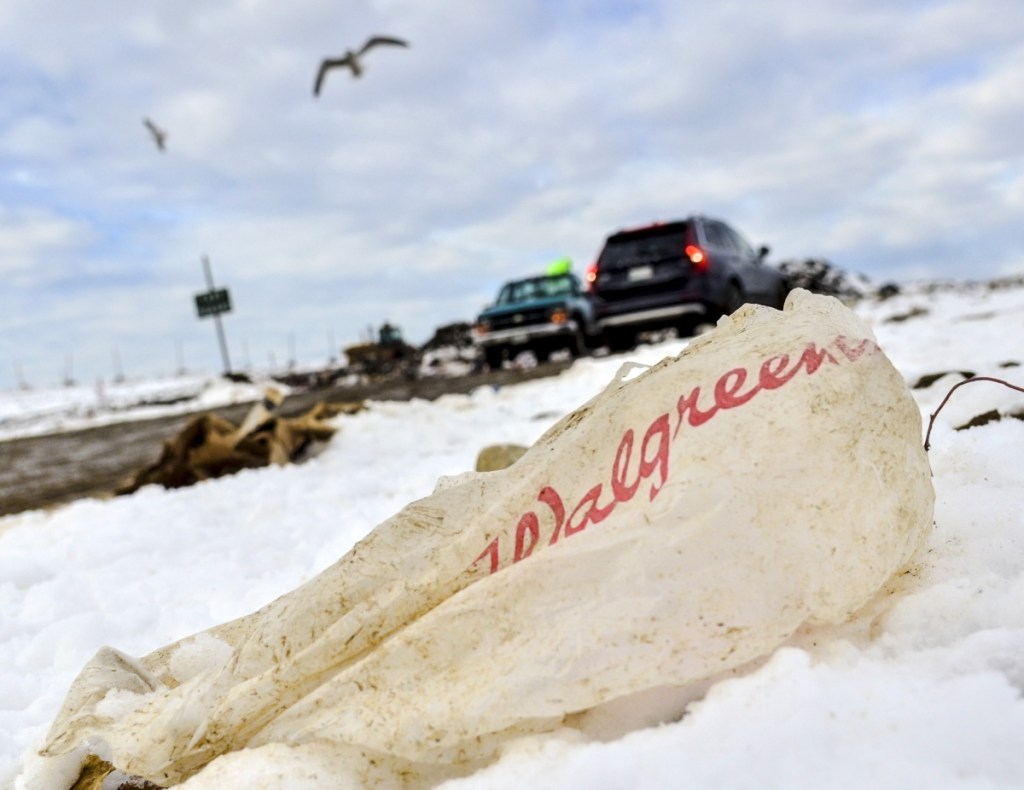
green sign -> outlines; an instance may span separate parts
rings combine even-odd
[[[218,289],[195,295],[195,300],[199,318],[223,313],[230,312],[231,308],[229,293],[226,289]]]

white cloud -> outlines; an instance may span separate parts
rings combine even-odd
[[[36,210],[11,210],[0,207],[0,274],[8,290],[24,285],[51,282],[61,276],[62,268],[46,265],[47,259],[64,259],[81,246],[90,242],[93,234],[87,225],[59,216]]]
[[[700,211],[732,220],[752,241],[770,243],[778,257],[822,255],[883,280],[918,274],[982,277],[1013,269],[1021,250],[1022,156],[1017,139],[1024,107],[1016,87],[1024,76],[1024,19],[1002,0],[916,2],[897,6],[882,0],[686,2],[532,2],[486,6],[467,0],[428,6],[408,0],[361,0],[340,5],[319,0],[288,6],[263,0],[145,6],[88,1],[67,9],[53,0],[9,0],[0,13],[0,68],[13,77],[0,113],[0,201],[19,217],[35,217],[33,229],[17,230],[26,298],[64,314],[101,347],[123,345],[124,358],[144,360],[170,334],[203,336],[187,305],[205,252],[238,290],[239,311],[230,319],[258,345],[264,323],[321,338],[328,323],[341,341],[369,323],[401,315],[409,336],[422,339],[491,293],[501,279],[567,254],[584,268],[607,233],[625,225]],[[311,93],[319,59],[357,45],[373,32],[403,36],[411,48],[373,51],[362,80],[335,72],[318,100]],[[100,323],[78,306],[125,298],[121,288],[177,293],[178,302],[147,302],[149,334]],[[158,154],[140,120],[147,114],[168,130],[168,151]],[[78,290],[66,284],[85,271]],[[52,291],[53,272],[66,287]]]

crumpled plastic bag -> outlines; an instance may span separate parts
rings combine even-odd
[[[511,737],[557,729],[570,715],[637,691],[708,678],[771,652],[804,624],[844,622],[912,558],[932,524],[934,492],[921,437],[921,416],[902,379],[861,321],[835,299],[794,291],[781,311],[747,305],[680,353],[627,380],[625,375],[555,425],[509,469],[451,479],[383,523],[324,573],[254,613],[135,659],[106,647],[82,670],[53,725],[43,755],[68,759],[99,748],[116,768],[168,786],[194,775],[222,754],[259,747],[294,750],[348,778],[397,777],[408,785],[424,784],[484,766]]]

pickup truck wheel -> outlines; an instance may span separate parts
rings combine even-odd
[[[491,347],[484,350],[485,360],[488,368],[492,370],[500,370],[502,367],[504,359],[504,350],[499,347]]]
[[[570,337],[567,346],[570,356],[574,359],[578,358],[583,355],[587,347],[582,330],[577,329],[575,333]]]
[[[695,318],[688,315],[680,320],[676,325],[677,335],[681,338],[691,337],[697,334],[697,326],[701,323],[702,319]]]

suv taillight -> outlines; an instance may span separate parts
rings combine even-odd
[[[597,261],[595,261],[589,265],[585,271],[584,276],[584,288],[589,291],[593,289],[593,285],[596,281],[598,276],[598,266]]]
[[[709,266],[709,261],[707,256],[701,248],[694,244],[690,244],[685,247],[685,254],[697,272],[703,272],[707,270]]]

